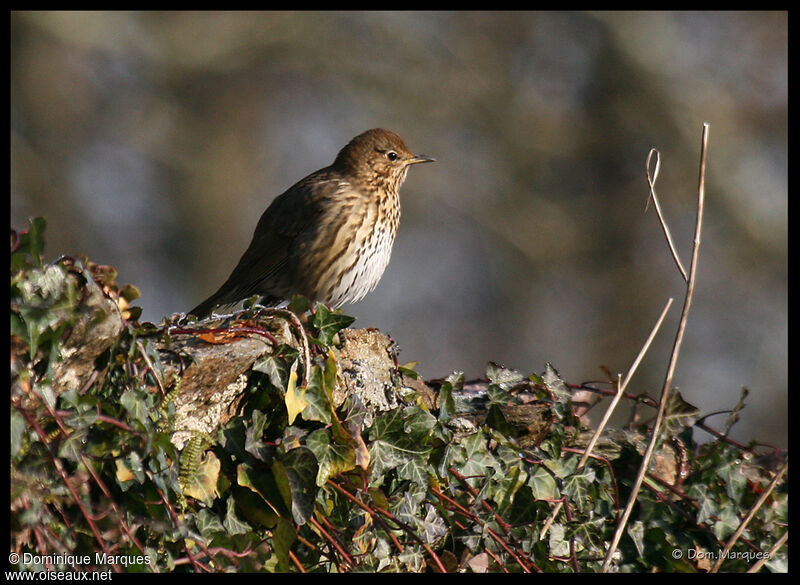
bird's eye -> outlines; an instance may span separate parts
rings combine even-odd
[[[398,154],[393,151],[389,151],[386,153],[386,157],[391,161],[396,161],[398,158]]]

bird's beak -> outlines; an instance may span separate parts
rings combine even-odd
[[[407,160],[407,164],[412,164],[430,162],[435,162],[435,158],[425,155],[421,154],[419,155],[415,155],[411,158]]]

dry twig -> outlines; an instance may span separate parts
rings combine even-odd
[[[706,164],[709,124],[704,122],[701,144],[697,212],[691,262],[684,300],[684,304],[662,390],[659,407],[648,445],[645,452],[625,510],[616,530],[603,562],[602,573],[607,571],[634,506],[656,445],[668,402],[668,396],[672,386],[672,382],[688,318],[694,291],[704,209]]]

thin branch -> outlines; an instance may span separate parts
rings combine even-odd
[[[373,516],[380,514],[394,522],[407,534],[413,538],[428,554],[441,573],[447,573],[447,569],[432,548],[421,539],[411,527],[397,518],[389,512],[379,507],[369,507],[336,483],[329,479],[327,483],[344,495],[351,501]]]
[[[304,384],[307,384],[311,374],[311,367],[310,346],[306,332],[296,313],[288,309],[270,308],[268,314],[280,315],[294,325],[298,333],[300,340],[303,354],[304,370]]]
[[[774,554],[783,546],[788,539],[788,529],[769,550],[766,555],[761,558],[752,566],[748,569],[747,573],[757,573],[766,562],[773,558]]]
[[[88,510],[80,496],[77,492],[66,471],[61,461],[53,449],[52,445],[48,442],[46,434],[29,412],[18,407],[17,410],[26,420],[28,424],[39,437],[52,461],[56,471],[78,507],[86,521],[100,548],[107,556],[110,552],[107,545],[98,527],[93,520],[93,516]],[[121,569],[115,562],[112,566],[118,573]]]
[[[584,452],[580,460],[576,469],[579,470],[585,465],[592,453],[592,451],[620,400],[624,394],[625,390],[633,375],[650,346],[656,334],[660,328],[673,301],[672,297],[670,298],[653,328],[650,334],[630,368],[627,374],[624,382],[617,381],[617,389],[616,393]],[[553,510],[541,529],[540,535],[540,539],[543,539],[558,514],[563,506],[563,502],[559,502]]]
[[[163,384],[152,362],[146,352],[141,340],[137,340],[136,345],[139,350],[139,352],[145,362],[149,371],[151,372],[154,379],[162,396],[166,396],[167,393]]]
[[[718,571],[723,561],[727,558],[727,554],[731,549],[739,538],[748,524],[772,492],[788,469],[788,457],[787,457],[779,472],[775,476],[756,502],[752,506],[745,517],[740,523],[737,529],[727,542],[723,550],[710,572],[715,573]]]
[[[307,572],[293,551],[289,550],[288,555],[297,569],[302,573],[306,573]]]
[[[347,552],[342,544],[323,527],[319,521],[318,521],[313,516],[309,518],[309,524],[317,530],[334,548],[341,556],[342,560],[351,567],[355,567],[356,564],[352,558]]]
[[[586,451],[579,463],[579,468],[583,467],[588,459],[593,448],[600,436],[618,403],[625,391],[631,379],[649,348],[653,340],[661,326],[673,302],[673,297],[669,299],[647,339],[626,375],[624,382],[620,385],[618,380],[618,389],[598,428],[586,449]]]
[[[645,212],[646,213],[650,200],[652,200],[657,214],[658,219],[667,241],[670,251],[677,266],[683,277],[684,281],[688,280],[686,272],[681,262],[673,242],[670,231],[664,219],[658,199],[655,190],[655,183],[657,180],[660,168],[660,153],[655,149],[651,149],[646,160],[646,170],[647,180],[650,191],[647,202]],[[654,153],[656,157],[655,168],[652,175],[650,173],[650,162]]]
[[[709,123],[704,123],[701,143],[700,164],[698,191],[697,213],[691,263],[682,312],[662,390],[658,411],[647,448],[644,454],[636,480],[633,487],[625,510],[616,530],[603,562],[601,571],[606,572],[619,543],[621,537],[634,506],[657,442],[664,417],[674,374],[693,298],[701,237],[702,221],[704,209],[706,164]]]

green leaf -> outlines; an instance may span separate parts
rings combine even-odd
[[[627,523],[626,531],[633,542],[640,557],[643,557],[645,553],[644,536],[645,529],[643,522],[638,520]]]
[[[200,509],[196,516],[196,527],[207,543],[211,541],[220,533],[224,532],[224,527],[215,513],[208,509]]]
[[[79,462],[84,451],[84,444],[86,440],[87,433],[86,430],[74,430],[59,444],[58,456],[75,462]]]
[[[445,421],[455,414],[457,410],[453,396],[453,392],[462,389],[464,378],[463,372],[454,372],[448,376],[446,380],[442,383],[440,390],[440,400],[439,421]]]
[[[286,388],[289,377],[290,371],[286,357],[281,351],[281,347],[276,349],[275,353],[264,357],[258,360],[253,364],[252,369],[268,376],[271,383],[275,388],[282,390]]]
[[[266,473],[262,470],[258,470],[247,463],[242,463],[237,466],[237,481],[238,485],[249,489],[260,496],[263,501],[277,515],[282,516],[287,514],[288,508],[283,505],[283,498],[274,476],[272,473]]]
[[[714,517],[718,514],[718,509],[715,500],[707,487],[695,484],[691,486],[687,492],[687,495],[695,500],[698,505],[696,520],[698,524],[708,523]]]
[[[487,366],[486,375],[489,381],[493,384],[499,386],[502,390],[507,391],[511,389],[525,380],[525,376],[517,371],[500,366],[493,362],[489,362]]]
[[[149,426],[149,411],[148,406],[142,398],[142,393],[132,390],[126,390],[120,398],[120,403],[128,413],[130,417],[139,422],[146,427]]]
[[[397,473],[399,478],[411,481],[424,488],[428,487],[428,469],[425,456],[427,452],[413,456],[405,457],[402,463],[397,466]]]
[[[566,557],[570,555],[569,542],[565,537],[565,530],[564,526],[558,523],[553,523],[548,533],[549,537],[549,551],[551,556],[558,557]]]
[[[281,572],[285,572],[289,571],[291,564],[289,553],[296,538],[296,530],[294,525],[286,519],[280,517],[274,531],[272,541],[278,561],[277,571]]]
[[[318,303],[315,308],[315,312],[313,322],[313,326],[319,331],[318,338],[323,345],[330,345],[337,333],[354,322],[355,318],[336,312],[331,312],[325,305]]]
[[[534,498],[538,500],[551,499],[559,498],[556,481],[550,473],[541,467],[537,466],[530,475],[527,484],[531,489]]]
[[[567,476],[564,480],[562,490],[577,507],[580,511],[584,511],[588,509],[588,499],[591,494],[591,489],[596,478],[595,472],[593,468],[587,466],[572,474]]]
[[[500,477],[494,490],[492,490],[491,497],[497,504],[499,511],[503,512],[512,505],[516,494],[521,487],[526,484],[527,474],[519,467],[515,466],[507,470],[506,474]]]
[[[268,423],[268,419],[266,414],[258,410],[254,410],[251,415],[250,423],[245,433],[245,442],[244,449],[258,460],[267,462],[271,459],[270,454],[271,449],[262,441],[262,435]]]
[[[245,534],[252,531],[252,528],[245,522],[238,518],[235,512],[235,505],[233,497],[229,497],[227,501],[226,515],[223,521],[223,526],[229,535]]]
[[[185,496],[194,498],[202,502],[207,506],[211,506],[217,496],[217,486],[221,465],[220,461],[212,451],[208,451],[203,459],[195,471],[190,476],[183,487],[183,492]]]
[[[501,386],[496,384],[490,384],[487,389],[487,395],[489,402],[492,406],[501,405],[505,405],[513,401],[512,395]]]
[[[744,495],[748,485],[748,480],[746,476],[742,471],[742,460],[737,458],[735,460],[726,462],[717,467],[715,471],[716,475],[724,482],[726,493],[730,499],[737,503],[741,503],[743,495]]]
[[[542,376],[542,380],[545,385],[555,397],[559,401],[565,401],[570,400],[572,395],[567,386],[553,366],[547,362],[545,371]]]
[[[407,407],[403,411],[403,432],[406,433],[411,440],[420,442],[426,440],[431,434],[431,432],[437,423],[437,418],[417,405]]]
[[[316,479],[316,486],[323,486],[328,479],[356,468],[356,451],[352,447],[331,442],[327,429],[319,429],[309,434],[306,444],[316,457],[318,464]]]
[[[665,437],[672,437],[681,433],[685,428],[690,427],[699,419],[700,412],[698,408],[684,400],[676,387],[669,392],[662,429]]]
[[[22,439],[26,429],[27,424],[24,418],[16,409],[12,408],[10,414],[10,443],[11,457],[13,458],[18,455],[22,447],[23,442]]]
[[[490,428],[498,431],[508,437],[513,438],[517,437],[522,431],[507,422],[501,410],[496,403],[491,403],[486,418],[486,423]]]
[[[500,467],[497,461],[492,455],[487,446],[485,436],[480,432],[475,432],[464,439],[463,443],[466,453],[466,460],[458,469],[461,475],[467,477],[467,483],[474,488],[478,487],[481,483],[481,478],[487,478],[492,476]]]
[[[713,523],[712,530],[719,540],[725,540],[736,531],[740,523],[740,519],[736,513],[733,505],[728,505],[720,509],[719,516],[719,520]]]
[[[311,304],[309,300],[305,297],[301,295],[293,295],[288,308],[297,315],[301,315],[311,309]]]
[[[332,406],[330,400],[330,394],[327,389],[325,383],[325,376],[323,370],[320,366],[315,364],[311,370],[308,382],[304,390],[302,390],[302,401],[306,404],[302,411],[304,420],[311,421],[319,421],[327,424],[332,422]]]
[[[538,511],[541,504],[538,503],[534,497],[530,488],[526,485],[519,489],[515,495],[512,506],[507,513],[507,518],[513,518],[515,523],[523,524],[535,521],[538,515]]]
[[[46,226],[46,220],[41,217],[37,217],[30,220],[30,226],[27,231],[20,234],[20,241],[18,249],[18,253],[29,254],[35,266],[40,267],[43,265],[41,256],[45,248],[44,234]]]
[[[272,468],[277,486],[287,507],[291,509],[294,522],[303,526],[313,513],[316,490],[314,479],[317,475],[317,460],[313,452],[306,447],[299,447],[289,451],[282,459],[273,463]]]
[[[746,405],[745,400],[750,392],[747,387],[743,387],[738,401],[731,411],[725,422],[725,427],[722,435],[728,435],[731,429],[736,422],[738,422],[740,414]]]

